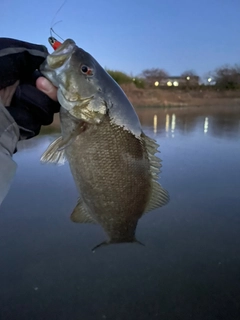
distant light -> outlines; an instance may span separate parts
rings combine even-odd
[[[212,78],[210,76],[207,81],[210,83],[212,80]]]
[[[134,81],[135,81],[135,78],[131,79]]]
[[[189,80],[190,80],[190,77],[188,75],[186,79]]]
[[[168,81],[167,84],[167,86],[172,86],[173,85],[171,81]]]
[[[157,80],[154,84],[155,86],[159,86],[159,82]]]
[[[176,81],[174,81],[173,84],[174,86],[178,86],[180,84]]]

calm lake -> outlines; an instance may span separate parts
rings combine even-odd
[[[41,320],[45,319],[58,320],[100,320],[105,319],[118,320],[127,319],[195,320],[240,319],[240,109],[227,108],[201,108],[165,109],[139,109],[138,113],[145,132],[159,142],[163,164],[160,182],[169,192],[171,200],[168,205],[145,215],[139,222],[136,236],[146,247],[135,244],[122,244],[103,247],[93,253],[91,249],[107,238],[101,227],[94,225],[81,225],[72,223],[69,217],[77,201],[78,195],[68,166],[40,165],[39,158],[49,144],[58,134],[45,134],[23,143],[14,157],[18,165],[18,170],[10,191],[0,209],[0,320]]]

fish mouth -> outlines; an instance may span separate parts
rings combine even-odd
[[[48,55],[46,59],[46,63],[44,64],[43,71],[54,71],[54,70],[59,73],[63,68],[65,68],[73,53],[76,48],[76,45],[74,41],[70,39],[67,39],[67,40],[63,42],[63,44],[58,47],[54,52]]]
[[[68,39],[64,41],[51,55],[56,55],[54,56],[61,54],[67,54],[72,53],[73,50],[76,46],[76,44],[72,39]]]

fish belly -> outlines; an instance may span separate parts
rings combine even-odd
[[[151,181],[149,160],[143,143],[131,133],[118,126],[111,123],[107,116],[99,125],[89,125],[86,130],[77,136],[76,140],[66,149],[66,153],[75,182],[81,194],[82,199],[88,208],[90,213],[100,222],[111,219],[122,218],[140,218],[144,211],[148,202],[151,189]]]

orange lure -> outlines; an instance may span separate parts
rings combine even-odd
[[[48,40],[50,44],[54,50],[58,49],[58,48],[62,43],[58,41],[58,40],[51,36],[51,37],[48,38]]]

